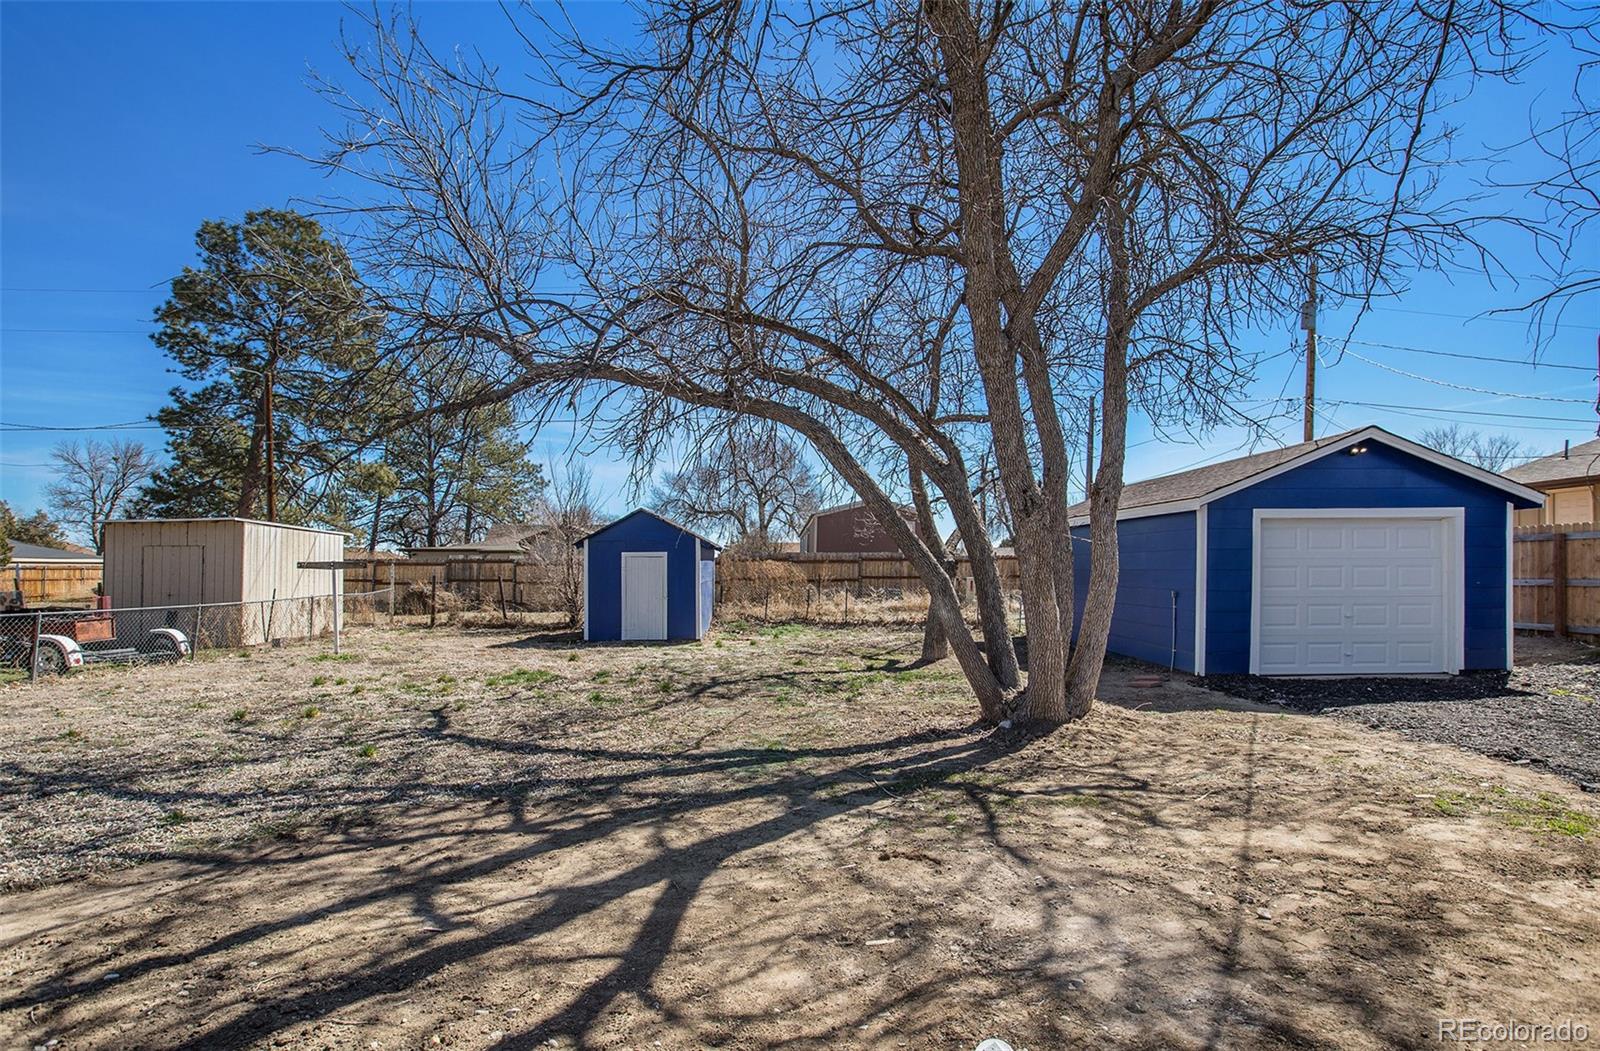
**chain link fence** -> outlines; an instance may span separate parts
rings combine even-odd
[[[219,604],[196,604],[131,608],[39,609],[0,614],[0,681],[36,680],[102,664],[168,663],[193,658],[203,651],[328,639],[337,653],[342,629],[348,624],[376,624],[392,618],[393,592],[386,588],[375,591]]]

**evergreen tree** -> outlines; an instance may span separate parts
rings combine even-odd
[[[373,354],[382,319],[366,306],[347,254],[314,220],[290,211],[265,210],[248,213],[242,222],[206,221],[195,235],[200,261],[173,279],[170,298],[156,310],[154,341],[173,358],[185,378],[202,386],[172,391],[173,402],[154,417],[168,430],[170,466],[157,473],[138,504],[144,513],[165,517],[229,514],[295,521],[317,520],[324,497],[338,488],[331,475],[357,413],[351,405]]]

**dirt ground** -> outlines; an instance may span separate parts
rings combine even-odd
[[[1197,682],[1235,697],[1275,703],[1298,710],[1340,718],[1426,740],[1456,745],[1511,762],[1544,768],[1575,781],[1588,792],[1600,792],[1600,651],[1576,640],[1524,634],[1515,639],[1516,667],[1510,672],[1480,672],[1433,678],[1276,679],[1245,676],[1214,676]]]
[[[1436,1047],[1440,1019],[1582,1024],[1600,1036],[1600,874],[1594,798],[1549,773],[1354,724],[1238,702],[1181,682],[1140,690],[1114,665],[1092,718],[1043,739],[981,730],[953,664],[911,668],[918,637],[901,629],[723,628],[705,645],[584,647],[547,635],[437,629],[359,631],[342,661],[291,648],[0,689],[0,1048],[968,1048],[993,1035],[1019,1048]]]

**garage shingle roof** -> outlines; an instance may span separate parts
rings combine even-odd
[[[1197,500],[1214,491],[1244,480],[1316,449],[1345,442],[1368,428],[1357,428],[1315,440],[1265,451],[1226,461],[1126,485],[1119,506],[1119,512],[1176,501]],[[1087,515],[1089,508],[1087,500],[1069,507],[1069,516]]]

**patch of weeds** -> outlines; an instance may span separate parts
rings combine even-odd
[[[610,680],[612,676],[611,670],[602,669],[593,673],[592,677],[592,681],[599,682],[605,682]]]
[[[349,681],[348,678],[340,677],[333,680],[333,685],[340,686],[347,685]]]
[[[1595,830],[1596,822],[1592,815],[1568,806],[1562,798],[1551,793],[1541,792],[1534,796],[1520,796],[1501,786],[1496,786],[1487,793],[1479,795],[1457,790],[1437,792],[1431,801],[1433,807],[1442,814],[1453,817],[1485,812],[1498,815],[1507,826],[1537,833],[1549,833],[1571,836],[1587,836]]]
[[[373,743],[368,743],[363,745],[357,750],[357,754],[360,758],[367,759],[375,758],[377,754],[377,748]]]
[[[435,681],[442,686],[452,686],[457,683],[456,677],[449,674],[441,674]]]
[[[246,723],[250,719],[250,714],[247,708],[241,707],[233,710],[228,717],[229,722],[240,724]]]
[[[774,706],[780,708],[797,708],[806,707],[808,702],[802,698],[795,697],[792,690],[786,688],[775,691],[770,697]]]
[[[547,684],[557,680],[560,677],[547,670],[541,669],[516,669],[511,671],[484,679],[485,685],[493,687],[502,686],[535,686]]]
[[[453,703],[452,708],[453,710],[458,712],[463,711],[467,708],[467,702],[463,699],[458,699]]]
[[[247,659],[252,656],[252,652],[247,649],[242,649],[233,654],[237,657],[243,659]]]
[[[311,659],[317,662],[348,662],[360,659],[356,654],[350,653],[322,653],[313,656]]]
[[[194,819],[184,813],[179,809],[174,808],[163,814],[160,820],[160,824],[167,826],[178,826],[192,822]]]
[[[318,687],[325,685],[330,681],[328,676],[319,674],[311,679],[311,686]]]
[[[579,659],[579,655],[576,653],[572,653],[568,655],[567,660],[570,663],[576,663]]]
[[[674,682],[671,678],[663,677],[657,681],[656,688],[656,692],[663,694],[669,694],[674,692],[675,686]]]
[[[592,704],[612,704],[621,702],[621,698],[610,696],[598,690],[589,692],[587,700]]]
[[[1105,805],[1105,801],[1100,797],[1091,794],[1075,792],[1070,792],[1059,796],[1052,797],[1052,802],[1058,806],[1074,808],[1096,808]]]
[[[806,630],[804,626],[797,624],[782,624],[767,628],[761,633],[767,637],[773,639],[781,639],[804,634]]]
[[[69,727],[59,735],[61,740],[81,740],[83,736],[81,732],[74,727]]]
[[[301,714],[304,719],[313,719],[320,715],[322,710],[319,706],[313,705],[308,705],[303,709]]]
[[[351,695],[358,695],[363,693],[365,688],[363,684],[358,683],[353,686],[351,690]]]

